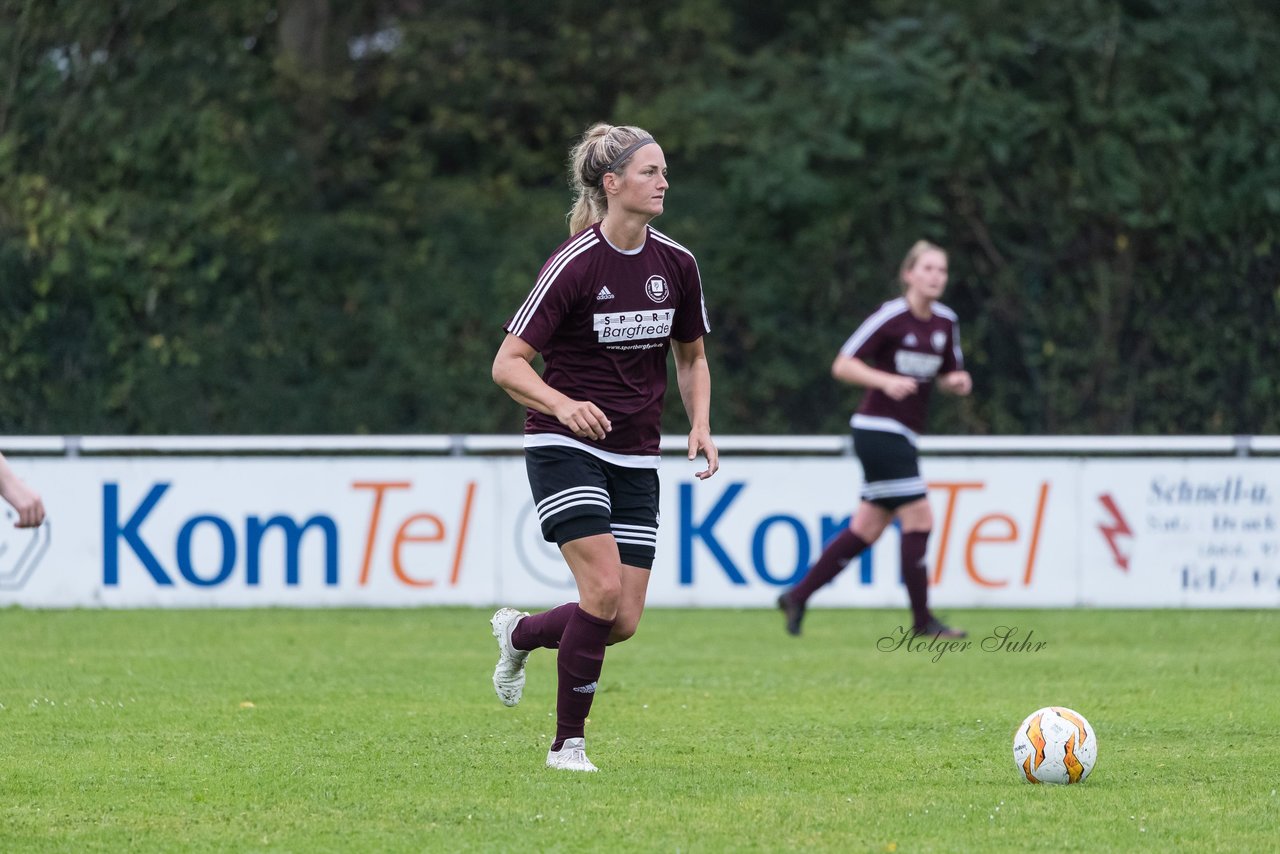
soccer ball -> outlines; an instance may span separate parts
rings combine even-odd
[[[1029,715],[1018,728],[1013,737],[1013,759],[1020,771],[1030,783],[1072,784],[1084,781],[1095,766],[1097,755],[1097,742],[1093,729],[1084,717],[1071,709],[1055,706],[1042,708]]]

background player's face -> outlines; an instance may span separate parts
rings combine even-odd
[[[927,250],[920,255],[913,266],[904,273],[908,294],[916,293],[929,299],[937,299],[941,297],[947,282],[948,271],[946,254],[935,250]]]
[[[643,214],[655,217],[663,213],[665,193],[669,185],[666,178],[667,167],[661,147],[655,143],[643,147],[637,151],[620,176],[616,201],[624,211]]]

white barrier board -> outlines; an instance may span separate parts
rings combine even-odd
[[[573,582],[555,547],[541,540],[520,457],[300,457],[10,459],[15,470],[42,493],[50,520],[34,533],[0,525],[0,606],[85,607],[552,605],[574,598]],[[935,525],[928,554],[934,603],[942,607],[1172,607],[1275,607],[1280,605],[1280,461],[1245,459],[924,458]],[[701,467],[675,457],[663,460],[660,541],[647,601],[654,606],[770,606],[780,590],[795,582],[856,507],[862,471],[853,457],[726,458],[718,475],[703,483],[692,476]],[[892,529],[811,601],[821,606],[904,606],[896,530]]]

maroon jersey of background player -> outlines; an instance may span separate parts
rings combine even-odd
[[[881,370],[907,376],[920,381],[917,392],[897,401],[878,388],[869,388],[850,422],[851,427],[901,433],[914,440],[916,434],[924,432],[933,380],[936,375],[964,369],[960,347],[957,314],[939,302],[932,303],[932,314],[927,320],[914,316],[905,297],[899,297],[885,303],[859,326],[840,349],[841,356],[858,358]]]
[[[698,267],[690,252],[651,226],[640,251],[626,252],[609,245],[598,222],[561,245],[544,266],[530,295],[504,328],[541,353],[545,363],[543,381],[570,398],[594,401],[609,418],[614,429],[599,441],[576,437],[554,417],[528,408],[525,422],[526,448],[560,444],[580,447],[618,464],[636,467],[657,467],[659,451],[662,403],[666,388],[669,339],[691,342],[709,332]]]

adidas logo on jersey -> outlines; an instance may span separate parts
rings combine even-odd
[[[597,300],[603,300],[614,299],[614,294],[605,286],[603,286],[597,296]]]
[[[908,333],[903,340],[903,345],[907,347],[914,347],[918,345],[918,340],[914,334],[915,333]]]

